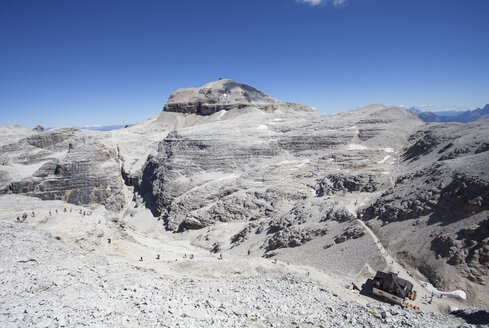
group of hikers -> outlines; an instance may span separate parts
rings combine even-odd
[[[16,220],[16,222],[23,222],[27,219],[28,215],[28,214],[24,212],[22,216],[22,219],[21,217],[17,217]],[[34,210],[31,214],[32,217],[35,217],[35,213]]]
[[[157,254],[156,256],[156,260],[160,260],[160,254]],[[194,254],[192,254],[188,257],[191,259],[193,259],[195,258]],[[223,254],[220,254],[219,260],[223,260]],[[143,257],[141,256],[139,260],[141,262],[143,262]],[[109,245],[111,243],[111,239],[109,238],[108,237],[108,241]],[[187,258],[187,254],[184,254],[183,258]],[[175,261],[178,261],[178,259],[175,259]]]
[[[23,217],[18,217],[16,218],[16,222],[25,222],[28,216],[28,214],[24,212],[22,216]],[[79,214],[86,216],[89,216],[93,213],[90,211],[85,211],[79,210]],[[74,211],[71,209],[63,208],[63,212],[66,213],[68,212],[71,213]],[[109,236],[107,239],[108,244],[111,244],[112,240]],[[189,257],[190,259],[194,259],[196,257],[192,253]],[[223,261],[223,254],[220,254],[218,259]],[[156,254],[156,260],[160,260],[160,254]],[[35,217],[35,213],[33,210],[30,216]],[[52,216],[52,212],[53,211],[49,210],[49,215]],[[139,260],[141,262],[143,261],[143,257],[141,256]],[[55,213],[58,214],[58,209],[54,209]],[[184,254],[183,258],[187,258],[187,254]],[[101,220],[99,220],[99,225],[101,222]]]
[[[82,211],[80,208],[79,213],[81,215],[85,216],[89,216],[93,213],[90,211]],[[70,212],[68,213],[72,213],[72,209],[70,207],[69,211],[67,208],[63,208],[63,212],[65,213]],[[55,209],[55,213],[58,214],[58,209]],[[52,213],[50,209],[49,214],[51,217],[52,215]]]
[[[18,222],[23,222],[27,219],[28,215],[25,211],[22,216],[17,217],[16,220]],[[79,214],[83,215],[84,216],[90,216],[92,213],[92,211],[85,211],[79,210]],[[70,212],[68,213],[72,213],[72,209],[70,207],[69,211],[67,208],[64,208],[63,211],[65,213]],[[31,213],[31,217],[35,217],[35,213],[33,210]],[[49,216],[52,216],[53,214],[54,213],[50,210],[49,211]],[[54,212],[56,214],[58,214],[58,209],[55,209]]]

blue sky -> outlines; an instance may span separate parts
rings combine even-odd
[[[316,108],[319,113],[328,114],[356,108],[375,102],[391,105],[473,106],[480,107],[489,102],[489,1],[483,0],[302,0],[181,0],[177,1],[73,0],[0,0],[0,125],[20,124],[30,128],[38,124],[48,127],[142,122],[158,113],[172,92],[177,88],[199,86],[222,77],[251,85],[278,99],[302,103]]]

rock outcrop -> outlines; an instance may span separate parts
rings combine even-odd
[[[125,202],[122,189],[124,184],[121,176],[120,162],[117,152],[117,148],[104,145],[100,136],[92,132],[69,128],[62,128],[37,133],[0,147],[0,160],[3,164],[0,168],[0,193],[16,193],[28,195],[50,200],[59,199],[75,204],[104,204],[107,208],[117,211],[122,209]]]
[[[364,220],[383,221],[377,231],[380,235],[384,235],[386,240],[398,240],[390,245],[406,262],[416,267],[427,276],[440,288],[472,288],[452,278],[455,276],[463,276],[469,281],[481,286],[486,284],[489,271],[487,260],[487,240],[489,233],[486,226],[489,213],[489,177],[486,164],[489,160],[489,152],[485,151],[484,145],[489,136],[487,130],[488,118],[476,122],[465,124],[441,124],[431,125],[411,137],[412,146],[407,147],[402,157],[402,170],[396,180],[395,184],[382,193],[371,205],[362,210],[361,216]],[[413,232],[402,234],[396,231],[409,225]]]

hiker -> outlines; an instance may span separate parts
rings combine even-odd
[[[27,213],[24,212],[22,216],[22,219],[26,219],[27,217]]]
[[[194,259],[194,254],[191,254],[191,257],[189,258]]]
[[[156,259],[159,260],[160,258],[160,254],[157,254],[157,255]]]
[[[31,216],[34,217],[35,217],[35,214],[33,210]]]
[[[72,209],[70,207],[70,213],[72,213]]]
[[[252,250],[248,249],[248,257],[250,255],[251,251]]]
[[[49,210],[49,215],[52,216],[52,212],[50,211]]]
[[[20,217],[17,217],[17,222],[20,222]]]
[[[187,258],[187,254],[185,252],[184,257],[185,258]]]
[[[223,260],[223,254],[220,254],[220,255],[219,259],[222,260]]]
[[[108,244],[111,244],[111,238],[106,239],[108,240]]]
[[[139,261],[142,262],[143,261],[143,257],[140,257]]]
[[[67,212],[67,209],[65,208],[64,207],[63,212]]]

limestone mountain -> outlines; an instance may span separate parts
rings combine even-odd
[[[282,110],[288,106],[292,105],[296,111],[299,108],[310,112],[312,109],[296,104],[285,103],[277,100],[266,95],[262,92],[248,85],[237,83],[228,79],[221,79],[209,83],[199,88],[191,88],[179,89],[172,94],[164,107],[164,111],[168,112],[191,113],[202,115],[209,115],[224,110],[238,109],[252,106],[256,108],[271,112],[275,111],[280,106]]]
[[[227,252],[235,255],[273,257],[343,275],[345,279],[370,276],[377,270],[394,270],[385,253],[401,262],[416,278],[427,279],[441,289],[462,289],[468,291],[471,303],[483,307],[488,305],[489,235],[488,225],[489,179],[486,168],[489,157],[488,118],[467,124],[449,123],[426,123],[404,108],[377,104],[324,118],[309,107],[274,99],[249,86],[225,79],[221,79],[198,88],[180,89],[173,93],[161,113],[142,124],[107,132],[63,128],[46,131],[7,127],[0,128],[0,192],[25,194],[45,199],[59,199],[78,204],[103,204],[116,213],[130,213],[134,207],[147,206],[162,224],[161,228],[176,232],[195,231],[193,242],[214,252]],[[232,228],[232,235],[219,234],[214,227],[224,222]],[[372,230],[385,248],[381,251],[370,234]]]

